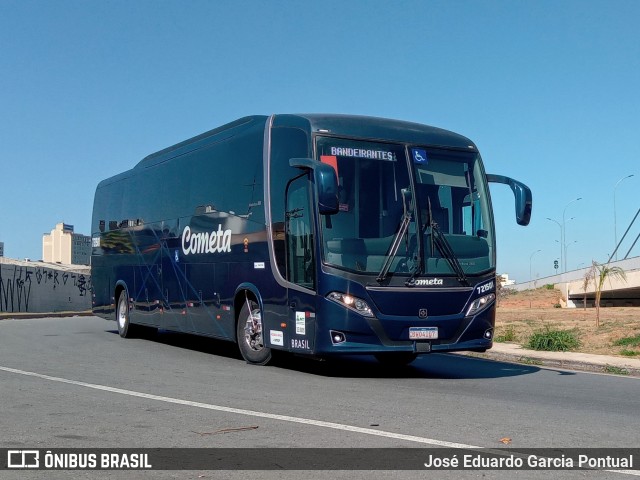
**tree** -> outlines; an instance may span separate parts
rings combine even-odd
[[[602,293],[602,289],[606,280],[611,281],[612,278],[626,281],[626,273],[621,267],[615,266],[611,266],[608,264],[599,264],[593,260],[592,265],[593,275],[596,292],[595,302],[596,304],[596,327],[600,327],[600,302]]]
[[[503,283],[504,279],[501,275],[497,275],[496,280],[496,300],[498,308],[500,306],[500,302],[502,298],[503,288]]]
[[[501,304],[502,300],[511,295],[515,293],[515,290],[511,288],[507,288],[504,284],[506,278],[502,275],[498,275],[496,279],[496,299],[498,308]]]

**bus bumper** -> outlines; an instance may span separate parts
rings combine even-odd
[[[488,305],[485,309],[473,316],[452,315],[422,319],[415,317],[395,317],[389,316],[365,317],[332,302],[325,301],[317,315],[318,327],[316,334],[315,355],[350,354],[370,354],[388,352],[412,352],[422,354],[437,352],[474,351],[483,351],[492,348],[495,323],[495,303]],[[426,340],[410,340],[410,328],[423,327],[437,328],[438,338]]]

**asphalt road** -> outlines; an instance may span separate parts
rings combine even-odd
[[[371,357],[362,356],[323,362],[282,354],[273,366],[261,367],[246,365],[232,344],[185,335],[162,332],[150,339],[120,339],[114,323],[94,317],[0,320],[0,448],[90,448],[193,447],[204,448],[379,447],[505,447],[500,439],[510,438],[509,447],[518,448],[639,448],[640,440],[640,379],[556,370],[497,362],[462,356],[436,354],[420,358],[410,366],[396,369],[381,366]],[[0,472],[1,478],[247,478],[301,478],[300,472],[292,471],[206,471],[105,472],[67,471]],[[302,476],[312,478],[547,478],[549,471],[457,471],[453,472],[309,471]],[[592,471],[553,471],[553,478],[629,478],[634,472]]]

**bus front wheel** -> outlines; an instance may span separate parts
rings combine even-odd
[[[237,339],[240,352],[247,363],[258,365],[265,365],[272,359],[272,353],[270,348],[266,347],[263,328],[261,311],[258,304],[252,300],[246,299],[241,308],[237,324]]]

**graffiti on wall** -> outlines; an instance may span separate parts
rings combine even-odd
[[[80,273],[54,270],[49,268],[12,265],[2,265],[0,269],[0,312],[30,312],[30,303],[33,304],[34,295],[47,295],[53,299],[56,294],[56,288],[60,294],[68,297],[71,302],[70,294],[80,297],[88,296],[91,288],[91,277]]]

